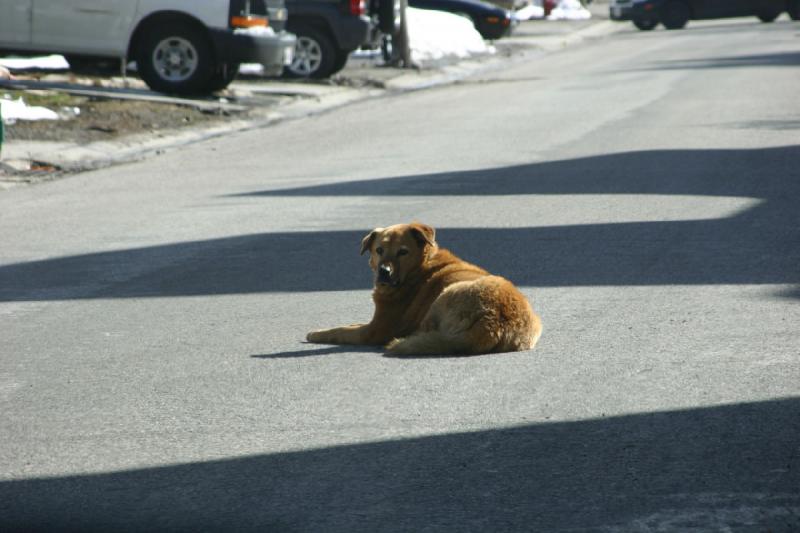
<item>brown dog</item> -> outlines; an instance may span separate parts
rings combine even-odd
[[[374,229],[364,238],[361,245],[361,254],[370,250],[370,266],[375,273],[373,297],[375,312],[371,322],[311,332],[306,336],[309,342],[333,344],[385,345],[390,354],[474,354],[528,350],[533,348],[541,333],[541,321],[526,299],[509,281],[463,261],[436,244],[434,229],[424,224],[413,223]]]

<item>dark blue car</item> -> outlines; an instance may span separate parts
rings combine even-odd
[[[472,21],[474,26],[484,39],[495,40],[509,34],[513,26],[511,12],[492,4],[478,0],[408,0],[408,5],[415,8],[444,11],[469,17]]]
[[[661,23],[668,29],[680,29],[686,26],[689,20],[711,19],[748,16],[755,16],[764,22],[772,22],[785,10],[794,21],[800,19],[800,0],[612,0],[610,6],[610,16],[612,20],[631,20],[636,27],[642,30],[651,30]]]

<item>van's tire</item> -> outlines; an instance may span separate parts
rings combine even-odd
[[[292,63],[284,68],[284,75],[288,77],[321,79],[329,77],[334,72],[337,62],[339,51],[328,36],[323,32],[309,25],[299,24],[288,28],[297,38]]]
[[[669,30],[675,30],[684,28],[691,17],[691,9],[686,3],[681,0],[671,0],[662,8],[661,15],[661,23]]]
[[[157,24],[145,30],[136,54],[137,66],[140,75],[150,88],[157,91],[184,95],[208,92],[209,84],[216,70],[215,60],[208,36],[200,29],[181,21],[172,21],[168,23]]]
[[[235,79],[239,72],[240,65],[237,63],[232,63],[230,64],[226,64],[220,65],[212,76],[207,85],[207,91],[212,92],[219,91],[224,89]]]
[[[654,29],[659,24],[658,20],[653,19],[641,18],[637,18],[632,21],[635,27],[643,31],[649,31]]]

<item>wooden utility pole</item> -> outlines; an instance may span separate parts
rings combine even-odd
[[[396,43],[394,48],[396,60],[399,66],[406,68],[412,68],[411,50],[409,40],[407,17],[408,0],[400,0],[401,21],[397,33],[393,38]]]

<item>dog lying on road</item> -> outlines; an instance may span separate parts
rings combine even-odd
[[[413,223],[374,229],[364,238],[361,245],[361,254],[370,251],[369,265],[375,273],[373,297],[375,310],[372,322],[309,332],[307,340],[314,343],[368,345],[386,345],[388,353],[401,355],[450,354],[475,354],[531,350],[540,337],[542,328],[539,316],[534,313],[528,301],[511,282],[464,261],[436,244],[434,229],[424,224]]]

